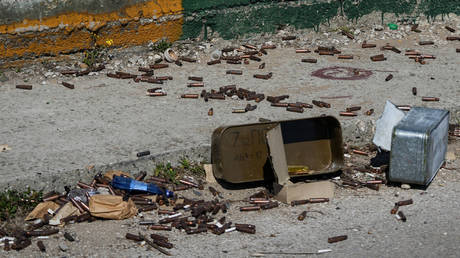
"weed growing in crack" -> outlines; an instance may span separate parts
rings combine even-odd
[[[167,40],[163,40],[165,39],[158,41],[153,45],[152,50],[155,52],[163,53],[164,51],[172,46],[172,43]]]
[[[7,190],[0,193],[0,221],[5,221],[13,218],[18,215],[23,215],[31,211],[38,203],[42,201],[43,191],[35,191],[28,188],[27,190],[22,192],[15,190]]]

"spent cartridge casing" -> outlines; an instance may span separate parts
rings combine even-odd
[[[171,226],[163,225],[154,225],[150,226],[150,229],[154,230],[158,230],[171,231],[172,229],[172,227]],[[169,221],[171,222],[174,220]],[[168,221],[167,223],[169,223]]]
[[[358,114],[354,112],[340,112],[339,115],[342,116],[349,116],[354,117],[352,116],[357,116]]]
[[[181,98],[186,98],[197,99],[199,96],[199,94],[183,94],[182,93]]]
[[[395,203],[395,205],[400,206],[404,206],[413,204],[413,200],[412,199],[408,199],[408,200],[399,201]]]
[[[401,221],[406,222],[407,220],[407,218],[402,211],[398,211],[397,215],[398,215]]]
[[[439,98],[435,97],[422,97],[422,101],[439,101]]]
[[[240,211],[256,211],[261,209],[261,207],[256,205],[257,206],[250,206],[240,207]]]
[[[390,213],[392,214],[396,214],[399,208],[399,207],[400,206],[396,205],[391,209]]]
[[[167,64],[155,64],[148,66],[152,69],[161,69],[169,67],[169,65]]]
[[[243,227],[235,227],[237,231],[250,234],[254,234],[256,233],[256,229],[255,228]]]
[[[221,62],[220,58],[219,60],[215,60],[207,62],[207,65],[211,65],[220,64]]]
[[[277,202],[269,202],[269,203],[259,206],[264,210],[275,208],[279,206],[279,203]]]
[[[28,90],[32,90],[32,85],[16,85],[16,88],[19,89]]]
[[[450,32],[454,33],[456,30],[453,28],[449,26],[445,26],[445,30],[446,29]]]
[[[62,85],[67,88],[72,89],[74,89],[74,85],[66,82],[62,82]]]
[[[125,238],[129,240],[137,241],[139,242],[144,240],[142,236],[141,238],[141,236],[129,233],[126,233]]]
[[[317,63],[317,59],[307,58],[305,59],[301,59],[301,62],[310,63]]]
[[[228,70],[227,69],[226,74],[237,75],[242,75],[243,73],[243,71],[241,70]]]
[[[303,211],[297,218],[299,221],[303,221],[305,219],[307,212],[308,211]]]
[[[304,111],[305,110],[301,107],[287,107],[286,110],[290,112],[292,112],[303,113]],[[271,103],[274,104],[278,104],[276,103]]]
[[[203,77],[193,76],[189,76],[188,79],[189,80],[202,82],[203,81]]]
[[[334,243],[346,240],[349,237],[346,235],[340,235],[342,236],[337,236],[328,238],[328,243]]]

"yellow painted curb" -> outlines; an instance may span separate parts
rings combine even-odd
[[[28,56],[35,56],[45,54],[56,55],[60,53],[66,53],[94,47],[95,45],[124,46],[140,45],[150,41],[156,41],[162,38],[167,38],[171,41],[177,40],[181,36],[183,20],[180,15],[182,11],[182,0],[156,0],[133,5],[114,12],[99,14],[80,13],[72,12],[51,17],[47,17],[40,20],[25,20],[14,24],[0,25],[0,36],[4,37],[3,43],[0,47],[0,58],[6,58]],[[143,18],[158,21],[161,17],[164,21],[160,22],[140,23]]]

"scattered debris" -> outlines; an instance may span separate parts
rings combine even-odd
[[[138,152],[136,155],[137,157],[141,157],[150,155],[150,151],[147,150],[147,151]]]
[[[28,90],[32,90],[32,85],[16,85],[16,88],[19,89]]]
[[[0,152],[5,152],[11,150],[11,147],[8,146],[8,144],[1,144],[0,147]]]
[[[66,82],[62,82],[62,85],[67,88],[72,89],[74,89],[74,85]]]
[[[348,240],[348,236],[346,235],[340,235],[342,236],[337,236],[328,238],[328,243],[334,243],[346,240],[347,238]]]

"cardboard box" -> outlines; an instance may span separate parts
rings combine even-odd
[[[286,158],[285,148],[284,148],[281,125],[277,125],[266,133],[266,137],[270,155],[270,162],[276,177],[274,184],[275,195],[275,199],[285,203],[289,203],[294,200],[299,200],[313,198],[332,198],[334,195],[334,191],[335,185],[329,181],[323,181],[308,183],[303,182],[293,183],[290,180],[290,176],[288,170],[288,164]]]
[[[327,198],[332,197],[334,186],[331,182],[305,183],[293,184],[289,179],[293,177],[306,176],[331,173],[338,171],[344,167],[342,137],[340,124],[336,118],[330,116],[309,118],[243,125],[220,127],[213,132],[211,151],[212,161],[212,170],[215,178],[232,184],[247,183],[262,181],[270,183],[276,182],[275,187],[280,201],[287,202],[291,200],[321,197]]]
[[[340,124],[337,119],[331,116],[319,117],[242,125],[220,127],[215,130],[212,136],[211,155],[214,176],[218,179],[234,184],[273,180],[273,175],[266,137],[266,133],[277,126],[281,127],[281,138],[278,144],[284,147],[285,151],[284,157],[287,163],[290,177],[325,174],[335,172],[341,169],[344,165],[342,135]]]

